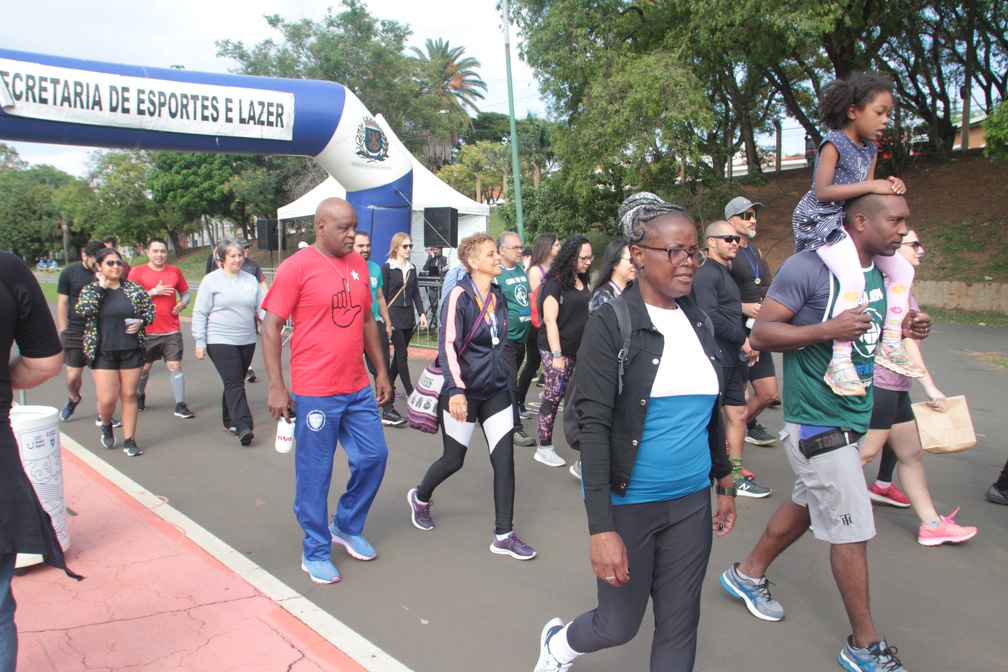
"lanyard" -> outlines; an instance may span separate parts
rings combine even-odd
[[[492,291],[492,287],[488,289],[487,299],[483,298],[478,288],[473,282],[477,304],[481,312],[484,312],[484,306],[486,305],[484,320],[490,327],[492,339],[492,343],[495,347],[500,341],[498,335],[498,324],[495,312],[496,302],[496,297]]]
[[[761,285],[759,257],[758,254],[754,255],[755,259],[749,255],[748,251],[748,246],[740,246],[740,249],[747,260],[754,274],[754,284]]]
[[[620,296],[623,290],[613,281],[611,279],[608,283],[612,288],[614,292],[614,296]]]

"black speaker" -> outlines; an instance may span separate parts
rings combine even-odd
[[[278,232],[279,220],[275,219],[256,219],[257,244],[260,250],[276,251],[280,249],[279,244],[280,242]],[[283,244],[283,249],[286,250],[286,242],[284,239]]]
[[[424,247],[456,248],[458,244],[458,209],[451,207],[429,207],[424,209]]]

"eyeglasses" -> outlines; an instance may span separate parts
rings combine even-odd
[[[730,243],[740,243],[741,237],[737,235],[718,235],[714,236],[708,236],[708,238],[718,239]]]
[[[912,246],[915,251],[919,251],[921,249],[922,245],[920,241],[909,241],[907,242],[903,242],[902,245],[908,245]]]
[[[107,260],[103,262],[105,266],[109,267],[118,266],[120,267],[124,265],[122,260]]]
[[[747,211],[738,215],[744,220],[747,221],[755,220],[757,217],[755,211]]]
[[[412,244],[404,244],[401,246],[405,249],[411,249],[415,246]]]
[[[502,246],[501,249],[504,250],[516,251],[517,250],[524,250],[523,246],[519,245],[514,245],[516,246]]]
[[[595,259],[594,255],[591,255],[587,256],[579,256],[578,259],[583,262],[586,262],[590,263]]]
[[[637,243],[637,247],[652,250],[666,252],[669,262],[676,266],[684,265],[688,259],[693,259],[694,263],[699,266],[707,259],[707,250],[702,248],[687,249],[685,248],[670,248],[650,246]]]

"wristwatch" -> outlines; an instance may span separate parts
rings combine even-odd
[[[558,350],[552,352],[552,357],[554,358],[558,358],[562,357],[562,352]]]
[[[734,487],[730,487],[730,488],[718,485],[715,485],[715,493],[718,495],[724,495],[733,497],[737,497],[737,489]]]

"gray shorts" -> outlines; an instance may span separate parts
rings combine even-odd
[[[792,495],[793,502],[809,509],[813,534],[817,538],[835,544],[863,542],[875,536],[874,518],[859,455],[859,445],[853,444],[807,459],[801,452],[798,445],[800,428],[798,424],[788,422],[784,424],[788,435],[785,441],[785,450],[791,466],[797,477]]]
[[[174,332],[166,334],[154,334],[148,335],[145,358],[147,363],[152,363],[157,361],[163,359],[167,362],[181,362],[183,355],[183,338],[181,332]]]

